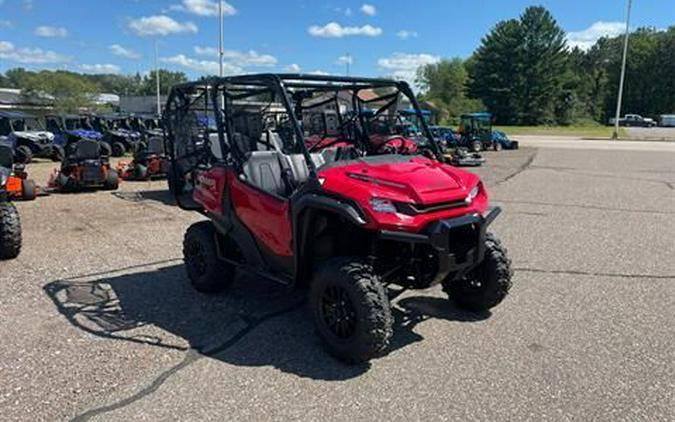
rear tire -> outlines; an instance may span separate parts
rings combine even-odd
[[[487,232],[485,242],[485,251],[484,260],[473,270],[463,278],[456,280],[443,280],[443,289],[454,303],[461,308],[476,312],[484,311],[498,305],[507,295],[512,285],[511,279],[513,273],[510,260],[507,256],[507,252],[497,237]]]
[[[110,169],[109,168],[104,185],[104,189],[107,190],[117,190],[119,186],[119,176],[116,170]]]
[[[217,232],[213,224],[209,221],[202,221],[193,224],[188,228],[184,236],[183,247],[184,262],[187,274],[193,286],[197,291],[208,294],[220,292],[230,287],[234,279],[235,267],[225,262],[218,257],[216,239]]]
[[[114,142],[112,145],[112,156],[116,157],[120,157],[124,155],[126,151],[125,145],[120,142]]]
[[[59,145],[54,145],[52,148],[52,153],[50,157],[51,160],[55,162],[62,162],[65,156],[65,152],[63,147]]]
[[[495,142],[493,145],[494,152],[495,151],[501,151],[502,149],[502,144],[499,142]]]
[[[32,152],[30,148],[24,145],[22,145],[16,148],[15,157],[15,161],[18,163],[25,164],[29,164],[32,160],[33,156]]]
[[[134,167],[134,178],[140,180],[144,180],[148,178],[148,171],[147,167],[140,164],[135,164]]]
[[[359,258],[347,257],[328,260],[314,274],[309,295],[309,305],[317,332],[329,353],[341,360],[352,363],[363,362],[382,354],[389,344],[393,331],[392,327],[393,323],[389,301],[385,288],[371,266]]]
[[[10,203],[6,202],[4,203],[0,203],[0,260],[6,260],[18,257],[22,244],[22,232],[20,218],[16,207]]]
[[[35,182],[31,179],[24,179],[22,185],[22,199],[28,201],[35,200],[37,195],[37,188]]]

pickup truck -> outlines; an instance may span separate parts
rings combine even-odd
[[[645,118],[639,115],[635,114],[626,114],[624,117],[619,119],[619,125],[627,127],[655,127],[656,123],[653,119],[649,118]],[[609,125],[614,125],[616,120],[612,117],[609,121]]]

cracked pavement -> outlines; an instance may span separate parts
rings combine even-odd
[[[0,263],[0,408],[4,420],[154,421],[163,420],[596,420],[675,420],[675,164],[675,152],[596,149],[579,149],[572,146],[487,153],[488,165],[475,170],[485,180],[493,202],[505,208],[493,228],[507,247],[516,269],[512,294],[489,315],[465,313],[448,304],[439,288],[407,292],[395,299],[395,333],[390,353],[365,365],[346,366],[323,353],[304,309],[304,295],[251,277],[239,277],[230,293],[209,297],[191,290],[180,261],[182,236],[187,226],[201,217],[174,208],[162,182],[124,183],[118,193],[104,192],[53,196],[19,205],[25,232],[24,252],[18,260]],[[53,165],[41,162],[28,168],[32,177],[44,184]]]

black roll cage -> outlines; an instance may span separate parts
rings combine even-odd
[[[302,108],[302,98],[294,103],[294,89],[303,89],[306,95],[327,92],[335,92],[336,96],[322,103],[338,102],[337,93],[341,91],[352,91],[353,106],[363,127],[365,127],[361,104],[382,100],[391,100],[387,105],[393,104],[401,92],[409,100],[436,159],[440,162],[444,161],[443,154],[423,116],[419,103],[407,82],[388,79],[322,75],[296,74],[279,74],[270,73],[220,77],[209,77],[197,81],[174,85],[166,102],[165,118],[171,115],[174,100],[179,93],[203,90],[194,103],[206,95],[205,101],[211,101],[218,130],[219,146],[224,155],[230,154],[238,168],[246,159],[234,142],[225,142],[234,139],[234,133],[228,109],[228,100],[238,100],[265,93],[272,93],[283,106],[289,119],[300,150],[308,166],[310,178],[316,178],[316,167],[304,141],[304,135],[299,114],[303,109],[317,107],[317,103]],[[365,101],[358,98],[359,91],[377,88],[397,88],[396,94],[386,94],[374,99]],[[167,151],[173,161],[175,152],[167,146]],[[165,132],[170,126],[170,122],[164,122]]]

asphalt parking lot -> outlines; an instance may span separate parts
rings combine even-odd
[[[119,192],[55,195],[19,205],[24,227],[24,251],[18,260],[0,263],[0,412],[3,420],[402,420],[542,420],[675,421],[675,153],[658,151],[619,151],[592,149],[525,148],[487,154],[488,165],[475,171],[485,179],[493,201],[505,209],[493,228],[508,248],[516,270],[511,295],[490,314],[468,314],[449,305],[440,289],[407,292],[395,302],[395,333],[391,353],[364,366],[346,366],[323,353],[304,309],[303,294],[241,276],[231,292],[209,298],[190,289],[180,261],[183,231],[200,217],[174,207],[163,182],[124,183]],[[30,165],[31,176],[43,184],[54,164]]]

